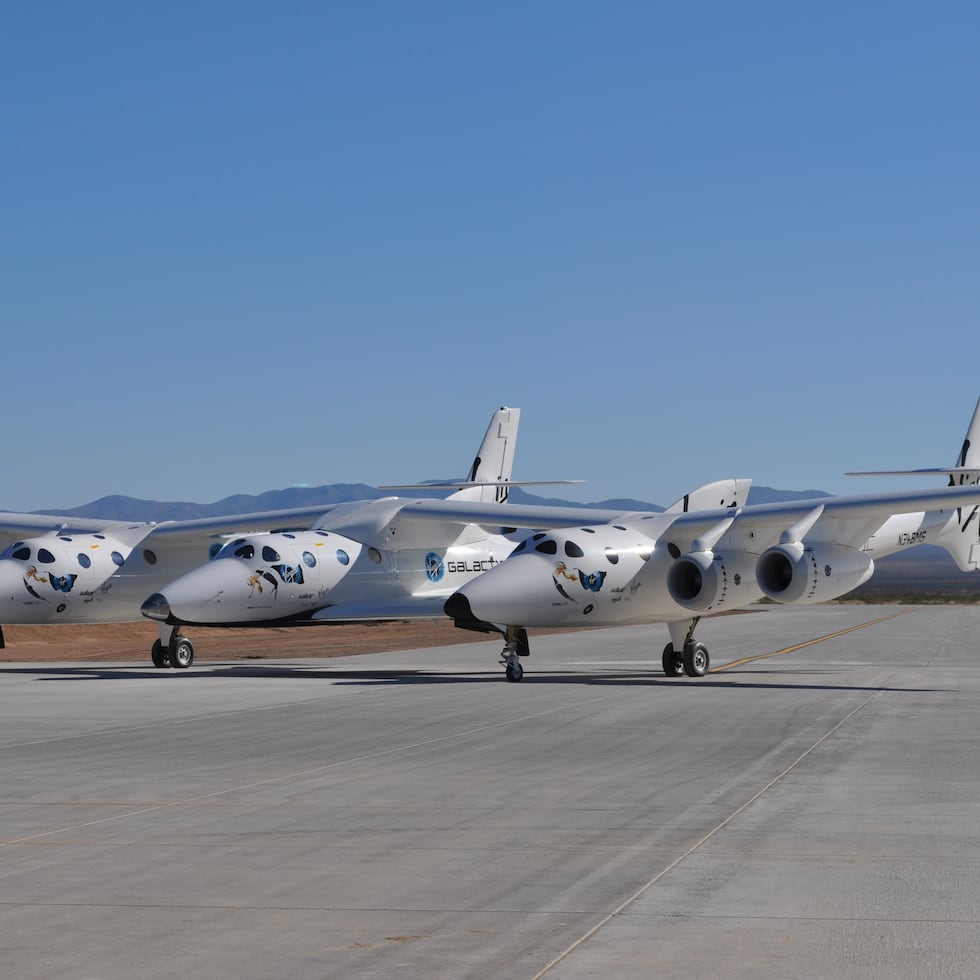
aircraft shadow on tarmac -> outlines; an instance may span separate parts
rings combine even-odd
[[[331,680],[336,686],[373,687],[388,685],[443,684],[508,684],[500,672],[472,673],[455,673],[418,669],[375,669],[361,670],[251,665],[234,665],[196,666],[188,671],[162,672],[154,668],[88,664],[75,666],[0,667],[0,674],[32,674],[42,682],[129,681],[159,678],[163,683],[180,678],[185,683],[215,679],[242,679],[271,678]],[[840,683],[795,683],[775,679],[788,673],[785,669],[769,671],[757,668],[741,671],[737,669],[699,679],[669,678],[663,676],[651,665],[650,671],[637,670],[616,672],[608,671],[593,674],[542,669],[539,673],[526,673],[520,687],[539,684],[662,688],[682,693],[692,693],[700,689],[750,689],[916,693],[938,693],[949,688],[920,688]],[[808,669],[791,673],[826,673],[832,668]],[[769,675],[773,680],[744,680],[748,676]]]

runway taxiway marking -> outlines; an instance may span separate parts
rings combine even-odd
[[[761,788],[748,800],[731,813],[682,854],[661,870],[650,880],[613,910],[604,916],[581,936],[532,977],[532,980],[540,980],[595,935],[606,925],[621,915],[682,863],[697,852],[708,842],[716,836],[770,790],[790,774],[826,741],[834,735],[865,707],[881,694],[882,688],[874,692],[852,709],[836,724],[819,738],[796,759]],[[901,614],[897,613],[863,625],[869,626]],[[856,626],[833,635],[840,635],[862,627]],[[805,646],[820,640],[812,640],[799,646]]]
[[[710,669],[709,673],[716,673],[759,660],[776,657],[845,635],[851,632],[867,628],[915,611],[913,608],[906,608],[893,613],[822,636],[811,639],[773,652],[746,657]]]

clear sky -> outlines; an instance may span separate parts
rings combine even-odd
[[[504,403],[524,409],[514,478],[584,478],[585,486],[555,492],[580,501],[627,495],[665,504],[705,481],[740,475],[777,488],[864,492],[873,485],[843,478],[844,470],[952,464],[980,390],[980,6],[973,3],[545,2],[44,2],[6,4],[0,22],[0,341],[4,430],[0,508],[28,510],[75,506],[108,494],[201,502],[299,484],[405,482],[464,474],[493,409]]]

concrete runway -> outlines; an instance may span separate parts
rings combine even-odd
[[[523,683],[508,684],[496,662],[499,642],[333,660],[200,664],[187,671],[154,671],[141,664],[0,664],[0,975],[7,980],[66,978],[582,977],[870,978],[977,977],[980,970],[980,607],[853,606],[779,608],[704,621],[697,634],[712,652],[714,673],[701,680],[664,678],[659,668],[667,628],[654,626],[533,639]]]

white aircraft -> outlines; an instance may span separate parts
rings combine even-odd
[[[348,597],[341,619],[401,619],[416,615],[442,617],[442,601],[469,578],[506,556],[517,541],[454,523],[441,530],[427,523],[428,538],[408,533],[398,516],[408,499],[392,498],[178,522],[133,524],[47,515],[0,513],[0,543],[8,545],[0,555],[0,622],[10,624],[122,622],[137,619],[141,611],[158,621],[161,633],[150,654],[155,666],[189,667],[194,658],[193,644],[180,633],[180,624],[197,621],[193,609],[202,608],[213,623],[275,623],[308,619],[319,609],[341,607],[340,597]],[[466,480],[454,485],[456,500],[500,504],[507,500],[521,410],[502,407],[494,414]],[[181,611],[189,582],[192,600],[184,617],[167,608],[168,601]],[[186,576],[207,560],[210,551],[222,559]],[[349,577],[355,585],[336,594],[337,587]]]
[[[502,658],[508,680],[518,681],[524,676],[520,658],[528,653],[526,627],[609,626],[666,622],[671,640],[663,650],[662,667],[667,676],[704,676],[710,664],[708,649],[693,637],[701,616],[747,605],[765,597],[781,603],[809,604],[837,598],[865,582],[873,573],[875,559],[927,542],[945,547],[962,571],[976,571],[980,552],[980,400],[956,464],[951,467],[889,473],[939,474],[949,478],[947,488],[857,496],[829,497],[763,505],[740,506],[749,481],[738,481],[737,499],[704,509],[704,496],[687,506],[662,513],[581,512],[565,508],[510,507],[508,524],[536,529],[506,560],[459,589],[445,604],[445,612],[461,627],[505,636]],[[460,521],[478,522],[493,519],[493,510],[444,500],[437,507],[423,501],[413,515],[445,521],[450,509]]]
[[[163,586],[140,606],[143,615],[158,622],[162,628],[302,625],[402,619],[442,619],[444,601],[465,582],[503,560],[520,540],[513,529],[485,529],[453,520],[414,522],[404,516],[419,501],[410,498],[390,497],[336,504],[308,529],[250,534],[233,538],[210,560]],[[510,482],[520,410],[504,407],[495,414],[467,478],[460,482],[380,489],[453,489],[450,500],[488,505],[505,515],[510,486],[530,484]]]

